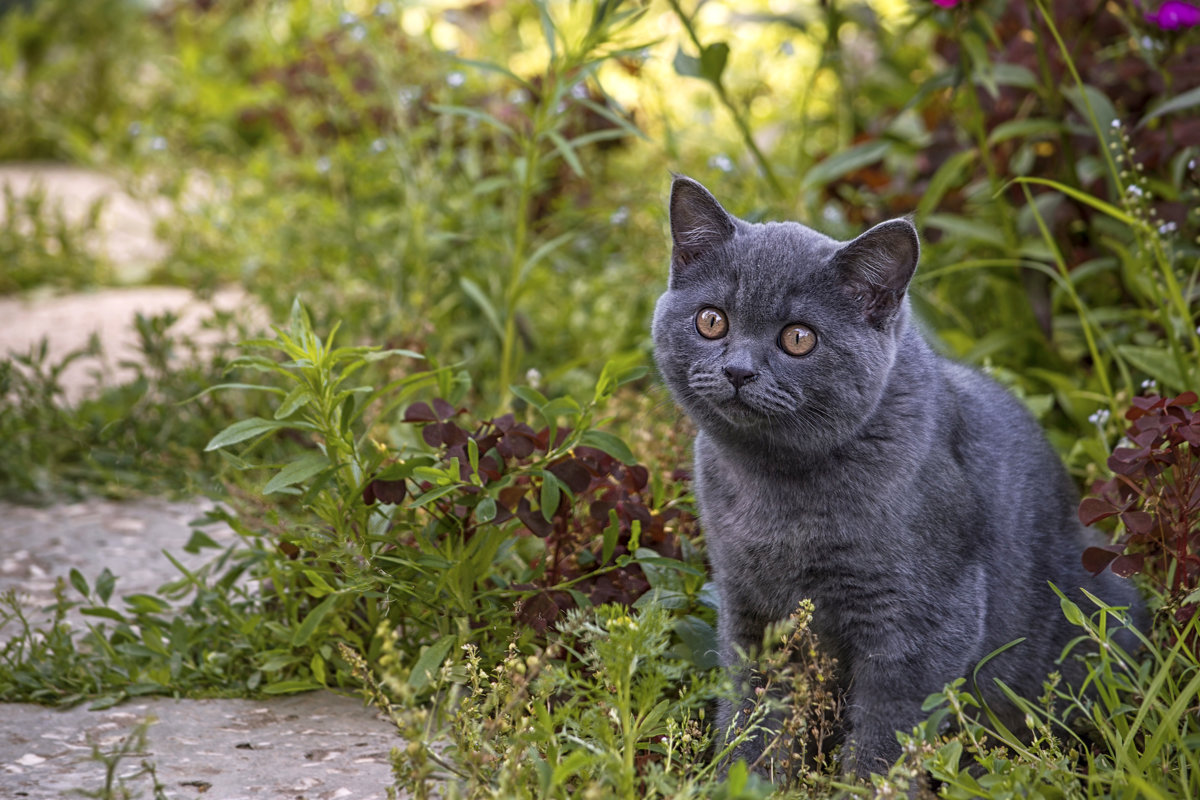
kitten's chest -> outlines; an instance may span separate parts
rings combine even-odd
[[[821,605],[839,602],[847,585],[883,578],[875,532],[889,528],[890,506],[882,497],[852,490],[856,482],[846,480],[840,469],[763,472],[730,463],[697,441],[697,495],[710,558],[721,586],[737,588],[747,602],[767,617],[777,618],[790,613],[801,596],[809,598]]]

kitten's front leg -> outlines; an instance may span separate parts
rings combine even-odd
[[[929,695],[940,690],[948,678],[943,667],[918,658],[909,659],[872,656],[856,670],[849,692],[847,715],[850,731],[849,744],[843,755],[843,769],[865,779],[872,773],[886,773],[901,755],[901,747],[896,735],[897,731],[909,732],[928,715],[922,711],[922,704]]]

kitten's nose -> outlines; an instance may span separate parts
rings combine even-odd
[[[724,372],[730,382],[736,389],[740,389],[744,383],[748,383],[754,380],[756,375],[751,369],[738,366],[725,366]]]

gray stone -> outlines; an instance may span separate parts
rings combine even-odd
[[[131,776],[126,785],[133,796],[153,798],[153,782],[148,774],[138,775],[144,761],[153,764],[158,782],[170,798],[306,798],[310,800],[383,800],[390,781],[389,753],[400,741],[392,724],[379,718],[359,701],[324,691],[268,700],[178,700],[151,697],[102,711],[89,711],[82,706],[60,712],[29,704],[0,704],[0,798],[63,798],[74,790],[93,792],[105,786],[105,764],[93,757],[93,746],[109,754],[134,741],[135,728],[150,719],[145,746],[120,759],[115,775]]]
[[[403,745],[393,725],[355,699],[324,691],[276,698],[183,700],[143,698],[101,711],[88,711],[85,705],[62,711],[29,704],[0,704],[0,800],[66,797],[74,790],[93,792],[105,788],[105,765],[93,758],[93,744],[106,753],[114,753],[142,722],[150,721],[144,748],[120,759],[115,775],[136,776],[143,762],[152,763],[168,798],[251,798],[325,800],[384,798],[391,781],[388,754],[393,747]],[[55,581],[76,567],[92,585],[105,567],[118,577],[112,604],[120,609],[119,595],[153,591],[180,575],[162,553],[165,549],[191,569],[213,557],[214,549],[192,556],[182,551],[193,530],[188,525],[210,505],[206,500],[177,503],[151,499],[127,504],[96,499],[65,506],[33,508],[0,503],[0,590],[15,589],[31,611],[52,601]],[[127,785],[132,797],[153,797],[153,781],[145,774],[129,778]],[[211,538],[224,545],[237,535],[220,524],[203,529]],[[79,626],[85,619],[73,614],[67,620]],[[31,613],[35,621],[45,621],[47,614]],[[0,642],[16,632],[0,630]]]

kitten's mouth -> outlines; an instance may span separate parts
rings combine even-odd
[[[714,409],[729,422],[736,424],[745,424],[758,421],[763,415],[756,407],[747,402],[740,392],[735,391],[732,395],[711,401]]]

